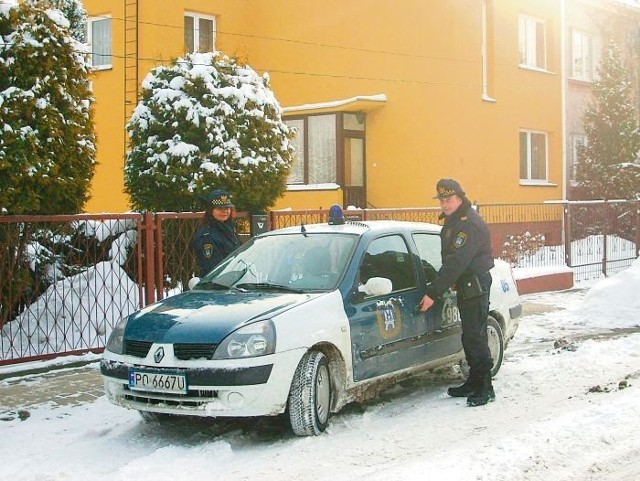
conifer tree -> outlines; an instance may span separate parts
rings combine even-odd
[[[130,150],[125,161],[125,189],[132,200],[133,207],[140,210],[186,211],[203,209],[202,201],[213,189],[222,188],[233,193],[237,209],[254,212],[268,208],[283,194],[292,157],[291,131],[281,118],[281,109],[268,85],[268,77],[259,77],[254,70],[218,52],[188,54],[168,67],[154,68],[143,81],[141,99],[126,128],[130,136]]]
[[[62,12],[69,22],[69,29],[73,38],[79,42],[85,43],[87,40],[87,13],[81,0],[47,0],[52,8],[56,8]]]
[[[34,0],[26,0],[18,5],[1,4],[0,12],[0,208],[11,214],[68,214],[80,212],[89,195],[88,191],[95,167],[95,135],[92,120],[92,98],[88,71],[81,45],[70,36],[69,23],[61,12],[50,8],[50,3]]]
[[[631,75],[625,67],[619,49],[615,43],[609,42],[604,52],[598,72],[599,76],[593,85],[593,101],[586,110],[583,118],[587,141],[586,146],[582,147],[578,153],[577,177],[578,183],[587,199],[633,199],[640,198],[640,137],[638,117],[634,99]]]

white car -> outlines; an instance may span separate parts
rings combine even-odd
[[[144,418],[158,417],[164,414],[221,417],[271,416],[287,412],[293,431],[299,435],[318,435],[327,428],[331,414],[339,411],[345,404],[363,398],[380,387],[424,370],[464,361],[460,320],[454,291],[450,291],[424,314],[418,308],[425,286],[441,266],[439,225],[396,221],[347,222],[319,224],[274,230],[251,239],[203,278],[191,290],[150,305],[122,320],[111,334],[100,364],[107,396],[113,403],[140,411]],[[515,333],[521,306],[509,265],[498,259],[494,269],[488,330],[495,374],[502,363],[505,346]]]

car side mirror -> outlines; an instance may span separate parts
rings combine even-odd
[[[384,295],[391,293],[393,288],[391,280],[387,278],[379,277],[372,277],[363,285],[358,286],[358,291],[363,293],[368,297]]]
[[[191,290],[195,287],[195,286],[200,280],[200,278],[198,277],[192,277],[188,282],[188,289]]]

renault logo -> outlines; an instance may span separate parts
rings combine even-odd
[[[163,347],[159,347],[154,354],[154,361],[159,364],[164,357],[164,349]]]

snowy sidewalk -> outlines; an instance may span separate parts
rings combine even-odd
[[[44,373],[25,374],[15,373],[15,376],[0,380],[0,421],[9,421],[18,417],[22,419],[28,418],[30,407],[36,405],[49,405],[53,407],[69,405],[77,405],[92,401],[104,394],[98,362],[80,367],[71,367],[55,368]]]

